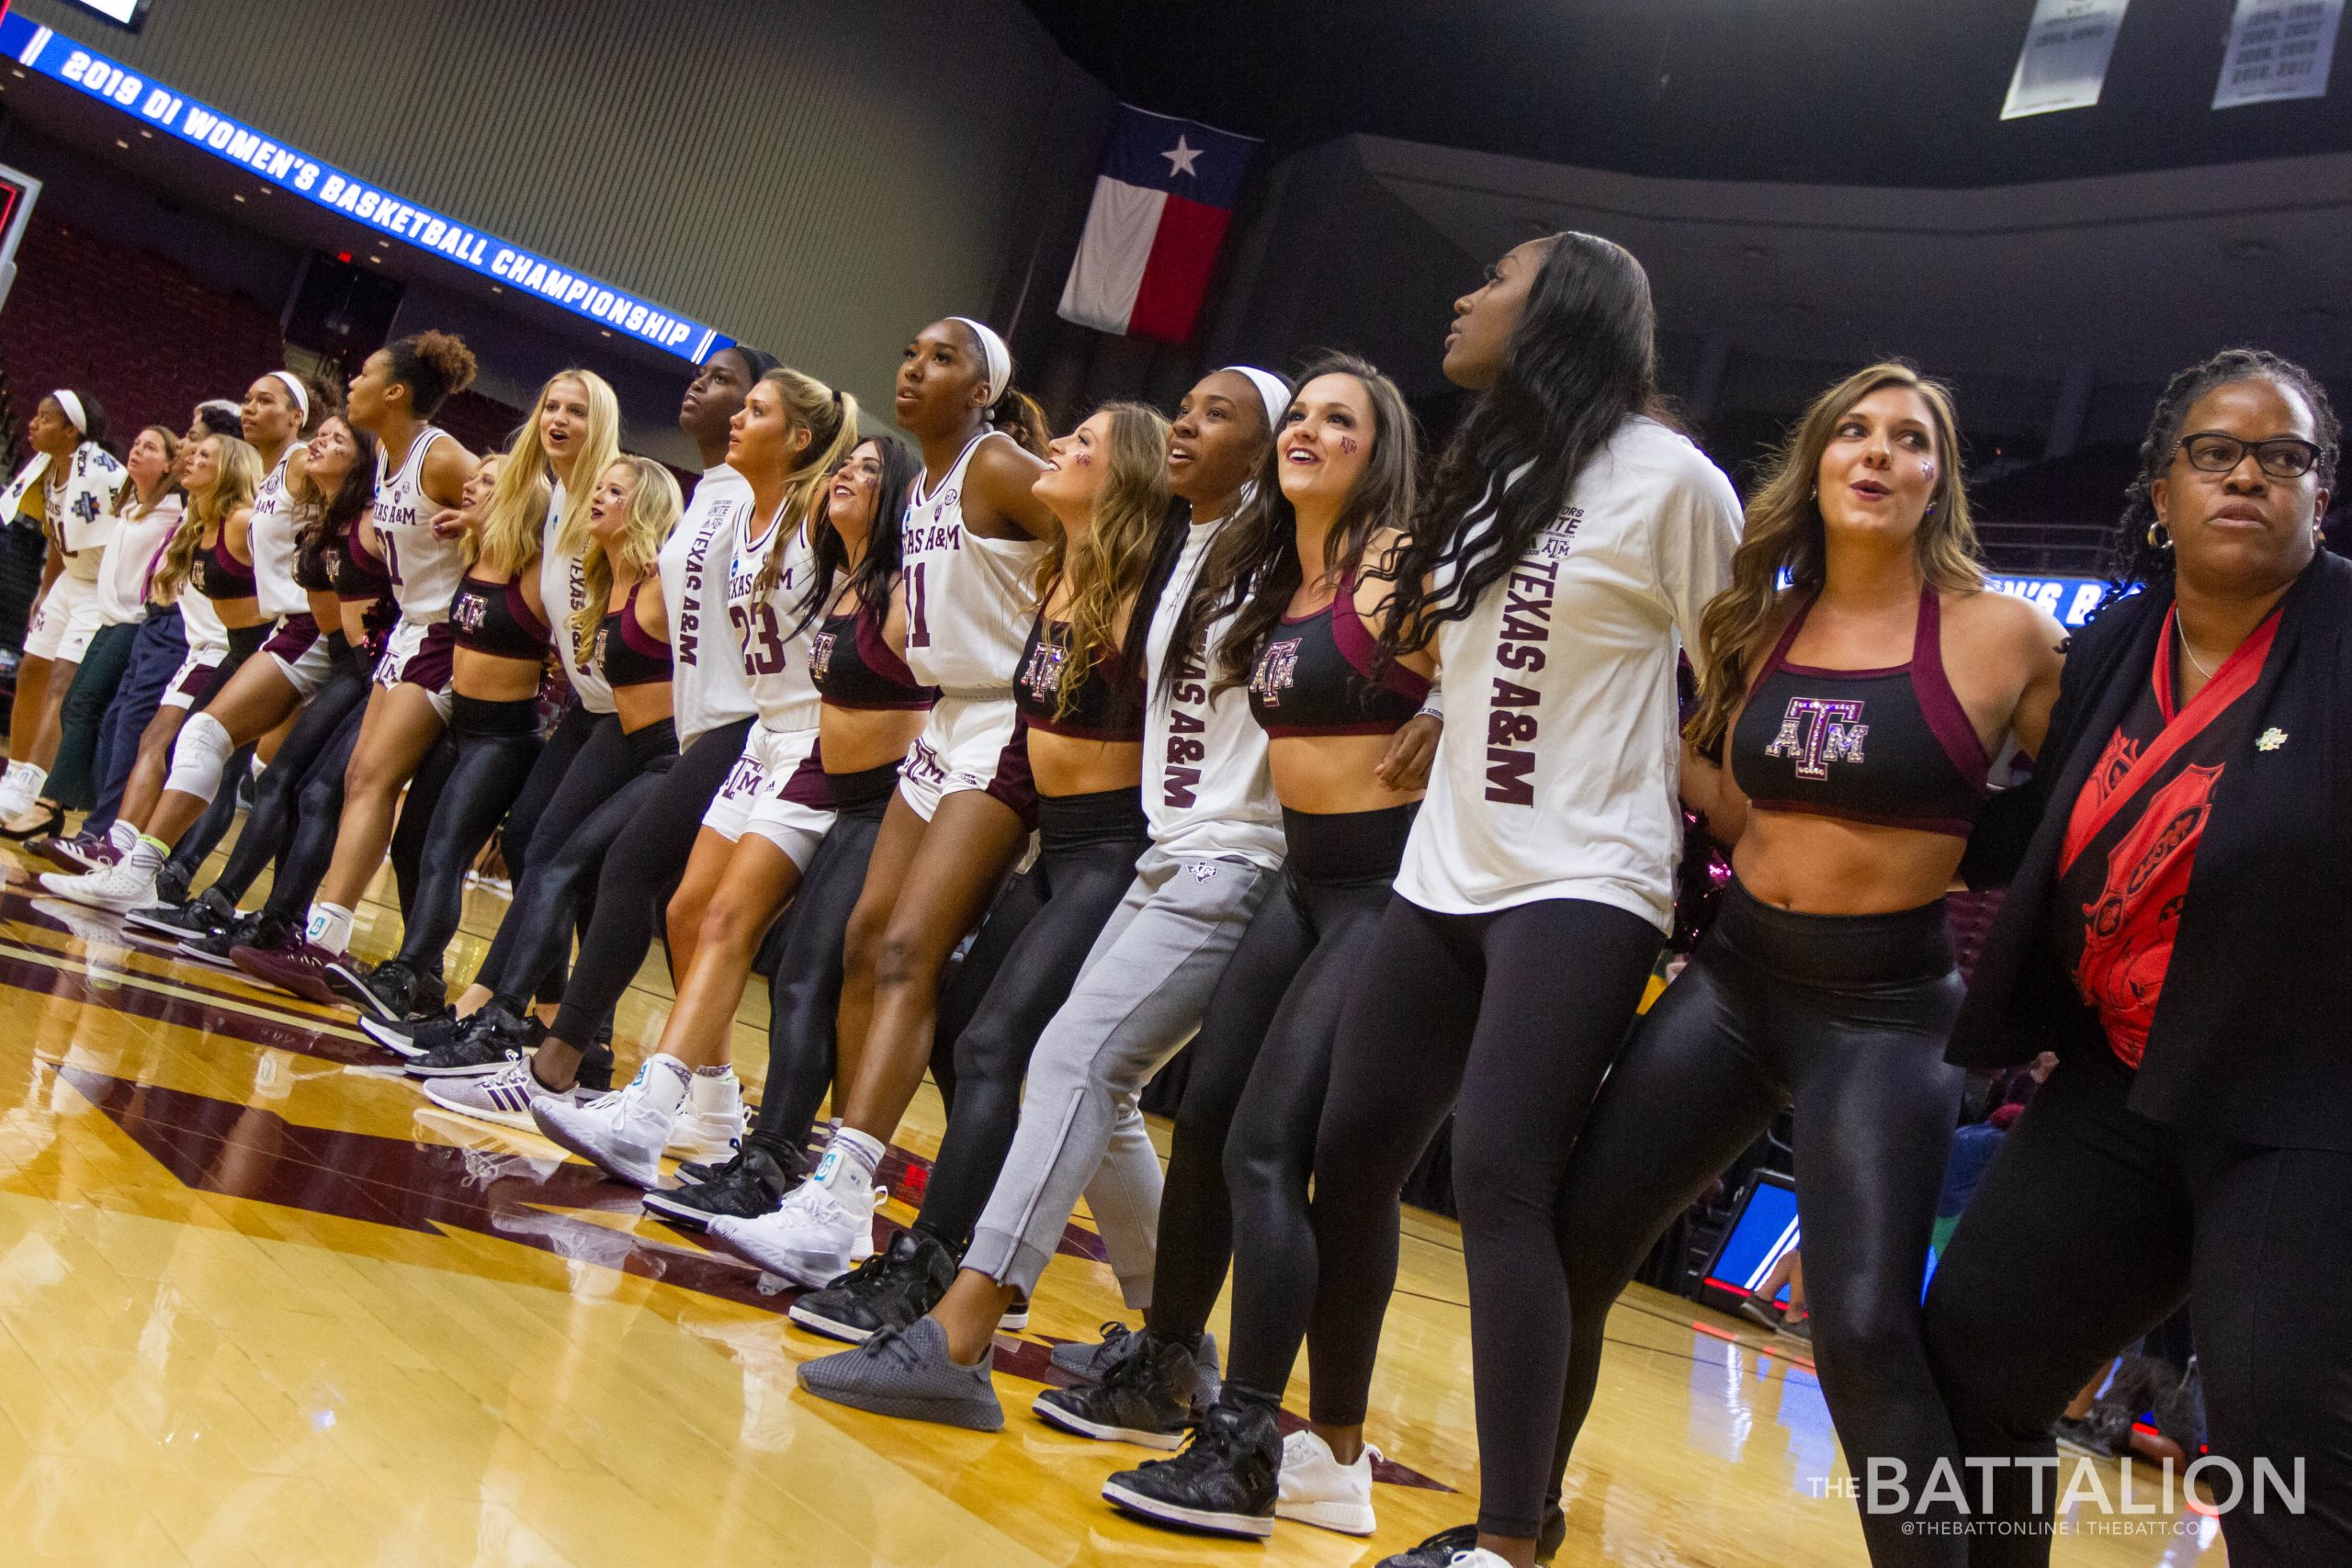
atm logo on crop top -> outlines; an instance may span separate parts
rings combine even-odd
[[[1797,778],[1812,781],[1826,781],[1830,762],[1844,761],[1859,763],[1865,761],[1863,748],[1870,726],[1860,721],[1866,704],[1860,700],[1800,697],[1791,698],[1779,731],[1764,754],[1770,758],[1794,760]]]

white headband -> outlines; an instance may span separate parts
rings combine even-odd
[[[1268,371],[1250,366],[1233,365],[1223,367],[1228,371],[1240,374],[1251,381],[1264,403],[1270,428],[1278,428],[1293,397],[1291,389],[1283,378]]]
[[[290,372],[284,370],[277,370],[269,373],[271,377],[279,380],[288,389],[295,401],[301,423],[307,424],[310,412],[310,401],[307,390],[300,379]]]
[[[987,402],[992,408],[1001,400],[1011,382],[1012,364],[1008,346],[995,331],[980,321],[963,316],[954,316],[948,319],[965,325],[972,332],[981,347],[986,371]]]
[[[88,433],[88,420],[83,402],[74,391],[61,389],[52,391],[51,395],[80,434],[86,436]]]

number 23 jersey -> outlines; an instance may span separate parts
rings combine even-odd
[[[760,519],[748,501],[740,505],[727,592],[727,616],[741,658],[745,682],[763,728],[775,730],[808,729],[818,725],[820,699],[812,673],[812,647],[801,612],[816,566],[804,525],[777,518]],[[757,582],[771,552],[783,552],[775,585],[763,596]]]

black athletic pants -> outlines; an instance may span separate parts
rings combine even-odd
[[[666,718],[625,736],[616,716],[598,718],[560,781],[546,800],[526,857],[507,863],[514,876],[514,899],[475,980],[519,1014],[535,999],[560,998],[580,910],[613,844],[628,828],[659,774],[676,763],[674,724]],[[509,843],[520,840],[509,813]]]
[[[305,773],[298,787],[293,828],[278,855],[271,890],[262,908],[291,923],[299,932],[307,919],[311,899],[332,863],[345,794],[345,776],[368,707],[365,697],[343,720]]]
[[[699,735],[658,781],[605,858],[596,886],[594,918],[582,945],[551,1032],[565,1043],[582,1048],[593,1042],[636,976],[662,921],[668,899],[679,886],[704,815],[741,756],[753,718],[746,716]]]
[[[1560,1253],[1566,1268],[1571,1355],[1551,1462],[1554,1485],[1592,1402],[1609,1312],[1659,1235],[1784,1108],[1793,1106],[1795,1190],[1817,1375],[1851,1472],[1863,1478],[1871,1461],[1899,1461],[1919,1491],[1939,1461],[1957,1463],[1953,1429],[1927,1360],[1919,1306],[1936,1206],[1966,1075],[1943,1058],[1963,987],[1953,961],[1942,900],[1893,914],[1845,917],[1793,913],[1760,903],[1736,882],[1726,889],[1716,925],[1637,1029],[1588,1114],[1558,1198]],[[1874,1565],[1962,1562],[1965,1547],[1955,1534],[1911,1529],[1915,1516],[1864,1511],[1863,1530]],[[1540,1427],[1532,1424],[1503,1441],[1544,1447]]]
[[[522,789],[543,746],[535,698],[499,702],[483,701],[455,694],[448,733],[453,753],[445,785],[434,806],[419,863],[420,875],[412,908],[404,912],[404,934],[399,958],[418,971],[439,973],[444,951],[461,922],[466,875]]]
[[[355,656],[338,664],[305,705],[256,785],[254,803],[238,840],[213,886],[233,903],[241,901],[263,871],[288,848],[311,768],[332,745],[350,716],[364,708],[371,685],[368,666]],[[235,796],[230,777],[224,774],[222,787],[215,795]],[[173,860],[180,861],[189,834],[174,852]],[[182,863],[190,871],[201,863]]]
[[[1283,812],[1287,853],[1283,871],[1238,945],[1207,1004],[1177,1116],[1160,1213],[1150,1319],[1154,1330],[1188,1340],[1203,1333],[1231,1260],[1236,1287],[1227,1383],[1238,1395],[1278,1405],[1303,1338],[1322,1339],[1317,1329],[1317,1258],[1308,1187],[1340,1017],[1387,903],[1417,805],[1341,815]]]
[[[567,818],[559,814],[548,842],[540,843],[539,829],[549,821],[548,811],[583,750],[598,734],[619,735],[617,714],[591,714],[575,696],[569,700],[500,829],[501,849],[509,884],[518,894],[534,860],[553,854],[610,792],[587,799],[575,795],[565,801],[576,813]],[[548,1003],[560,1002],[565,966],[560,963],[548,967],[533,999]],[[635,774],[620,771],[614,777],[613,789]],[[584,908],[575,911],[584,935]],[[482,973],[493,973],[486,958]],[[669,750],[675,752],[674,738]]]
[[[2104,1049],[2064,1059],[2009,1132],[1961,1221],[1934,1278],[1926,1314],[1928,1348],[1966,1457],[2042,1462],[2039,1471],[2009,1466],[1995,1471],[1995,1519],[1972,1537],[1967,1562],[1976,1568],[2049,1562],[2053,1509],[2068,1472],[2064,1455],[2052,1479],[2050,1424],[2104,1360],[2188,1303],[2202,1382],[2211,1454],[2231,1462],[2246,1490],[2220,1517],[2233,1568],[2294,1568],[2352,1562],[2352,1257],[2345,1220],[2352,1212],[2352,1153],[2256,1145],[2148,1120],[2127,1108],[2132,1072]],[[2306,1488],[2299,1512],[2283,1502],[2273,1476],[2293,1485],[2300,1464]],[[2220,1503],[2228,1502],[2229,1473],[2217,1464],[2200,1472]],[[1972,1503],[1981,1502],[1981,1470],[1965,1471]],[[2142,1499],[2155,1495],[2143,1464],[2134,1484]],[[2258,1478],[2269,1492],[2257,1512],[2253,1493]],[[1807,1289],[1815,1275],[1807,1235]]]
[[[978,1010],[954,1043],[956,1099],[915,1225],[961,1255],[989,1196],[1018,1128],[1023,1075],[1041,1033],[1063,1005],[1099,933],[1135,880],[1136,863],[1150,841],[1137,788],[1038,799],[1040,853],[1030,873],[1042,902],[998,964]]]
[[[1340,1020],[1315,1159],[1315,1191],[1341,1197],[1313,1211],[1320,1271],[1313,1402],[1320,1418],[1340,1426],[1362,1420],[1397,1259],[1400,1190],[1450,1110],[1455,1115],[1453,1168],[1461,1213],[1471,1305],[1475,1391],[1484,1488],[1479,1528],[1509,1538],[1538,1535],[1566,1368],[1569,1328],[1564,1246],[1577,1219],[1557,1204],[1568,1152],[1602,1076],[1622,1047],[1663,938],[1657,926],[1619,907],[1577,898],[1542,899],[1487,913],[1448,916],[1392,896]]]

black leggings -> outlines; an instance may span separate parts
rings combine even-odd
[[[349,716],[364,707],[372,685],[365,664],[354,660],[338,665],[304,706],[256,786],[254,802],[242,831],[213,886],[232,903],[240,902],[262,873],[288,844],[310,769],[335,739]],[[171,858],[193,870],[201,857],[183,862],[194,832],[185,836]],[[236,795],[229,776],[214,798]]]
[[[330,867],[340,824],[345,774],[368,708],[365,696],[347,715],[302,776],[297,790],[293,828],[277,859],[277,871],[264,909],[300,928],[307,918],[311,902]]]
[[[1302,1338],[1311,1335],[1317,1269],[1307,1186],[1340,1011],[1388,897],[1417,806],[1332,816],[1283,811],[1288,853],[1282,878],[1259,908],[1221,976],[1205,1010],[1175,1122],[1159,1221],[1150,1320],[1154,1330],[1189,1340],[1204,1331],[1236,1248],[1237,1230],[1249,1237],[1236,1264],[1230,1379],[1238,1393],[1279,1404]]]
[[[1038,799],[1041,853],[1031,873],[1042,901],[1001,961],[978,1010],[954,1043],[956,1098],[915,1226],[959,1253],[967,1244],[1014,1139],[1021,1111],[1023,1076],[1041,1034],[1063,1004],[1103,926],[1134,883],[1136,864],[1150,840],[1137,788]]]
[[[234,824],[242,780],[249,776],[256,750],[255,743],[250,742],[237,749],[224,765],[221,784],[198,818],[181,836],[167,857],[167,865],[184,887]]]
[[[1661,1234],[1785,1107],[1794,1106],[1794,1172],[1806,1290],[1819,1381],[1849,1466],[1860,1476],[1872,1459],[1898,1459],[1915,1478],[1958,1458],[1951,1426],[1927,1363],[1919,1306],[1935,1211],[1965,1076],[1943,1058],[1963,987],[1955,970],[1942,901],[1892,914],[1846,917],[1793,913],[1759,903],[1735,881],[1711,933],[1637,1029],[1589,1111],[1557,1201],[1569,1303],[1570,1359],[1552,1461],[1555,1487],[1593,1398],[1610,1310]],[[1863,1529],[1873,1564],[1960,1562],[1964,1548],[1956,1534],[1905,1531],[1910,1517],[1864,1513]],[[1504,1440],[1542,1449],[1532,1423]]]
[[[412,908],[404,912],[404,936],[399,957],[413,967],[439,973],[443,953],[460,923],[466,875],[520,792],[542,748],[536,697],[494,703],[456,694],[448,732],[453,756],[423,845],[419,879]]]
[[[548,810],[582,752],[596,735],[619,732],[617,714],[591,714],[574,695],[566,705],[499,832],[502,854],[510,886],[519,893],[533,861],[560,851],[565,839],[607,795],[597,795],[593,800],[567,802],[578,807],[575,815],[554,817],[557,826],[543,845],[538,831],[549,820]],[[564,966],[559,963],[546,971],[535,999],[549,1003],[560,1001]],[[584,934],[585,906],[575,910]],[[615,788],[633,773],[622,773],[613,784]],[[482,970],[491,973],[487,958]]]
[[[1484,1485],[1479,1529],[1514,1539],[1538,1535],[1569,1349],[1565,1239],[1576,1219],[1558,1208],[1567,1155],[1601,1077],[1623,1044],[1663,939],[1658,927],[1616,906],[1573,898],[1543,899],[1485,914],[1442,915],[1392,897],[1340,1021],[1316,1154],[1314,1223],[1320,1268],[1313,1398],[1319,1418],[1340,1426],[1362,1421],[1397,1260],[1400,1190],[1450,1111],[1455,1114],[1453,1156],[1469,1283],[1476,1416]]]
[[[605,857],[677,755],[673,721],[663,719],[626,736],[612,718],[599,721],[543,810],[524,870],[515,871],[513,901],[475,980],[519,1013],[535,999],[559,999],[583,899],[592,892]]]
[[[2344,1244],[2345,1215],[2352,1211],[2352,1152],[2259,1146],[2152,1121],[2128,1109],[2131,1070],[2096,1047],[2063,1060],[2007,1135],[1939,1262],[1926,1310],[1928,1349],[1966,1457],[2043,1461],[2039,1472],[2007,1466],[1995,1471],[1996,1525],[1973,1536],[1966,1562],[1977,1568],[2048,1562],[2052,1510],[2069,1472],[2064,1463],[2051,1481],[2051,1423],[2104,1360],[2188,1303],[2203,1388],[2210,1453],[2233,1463],[2246,1491],[2221,1520],[2232,1568],[2283,1568],[2352,1562],[2352,1247]],[[2283,1506],[2275,1482],[2259,1513],[2252,1504],[2255,1480],[2273,1474],[2292,1485],[2301,1465],[2307,1488],[2300,1515]],[[2229,1473],[2216,1465],[2200,1473],[2225,1502]],[[1983,1470],[1964,1472],[1975,1499]],[[2030,1483],[2043,1478],[2038,1510]]]
[[[593,1042],[636,976],[661,926],[667,901],[679,885],[704,816],[741,755],[753,718],[746,716],[699,735],[658,782],[605,858],[597,882],[594,919],[583,940],[551,1032],[565,1043],[583,1047]]]

